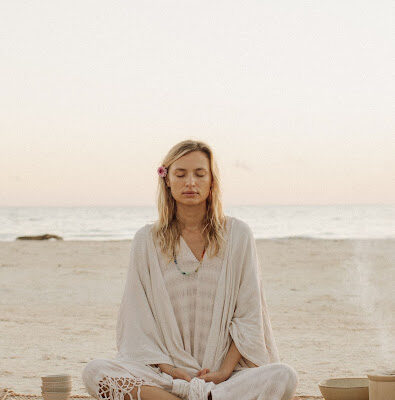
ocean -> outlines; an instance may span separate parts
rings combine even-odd
[[[250,226],[256,239],[261,238],[314,238],[337,239],[370,238],[395,238],[395,205],[321,205],[317,206],[271,205],[265,206],[240,206],[224,207],[225,214],[242,219]],[[0,241],[14,241],[18,236],[52,234],[56,234],[66,240],[129,240],[133,238],[135,232],[146,223],[154,222],[157,218],[157,210],[155,206],[133,206],[125,207],[0,207]]]

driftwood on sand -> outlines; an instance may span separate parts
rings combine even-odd
[[[27,236],[20,236],[15,239],[18,240],[46,240],[50,239],[63,240],[63,238],[57,235],[51,234],[43,234],[45,235]]]

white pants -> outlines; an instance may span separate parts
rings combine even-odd
[[[159,368],[138,363],[106,359],[94,359],[85,366],[82,372],[82,379],[89,394],[99,400],[124,400],[124,395],[129,394],[131,400],[133,399],[131,392],[137,386],[137,399],[141,400],[140,389],[142,385],[154,386],[159,387],[185,400],[189,400],[187,393],[190,382],[180,379],[176,379],[160,370]],[[218,384],[211,382],[206,382],[208,394],[211,390],[212,400],[289,400],[293,399],[298,383],[298,375],[292,367],[284,363],[271,363],[263,366],[234,371],[228,379]],[[203,397],[198,400],[207,400],[207,396]]]

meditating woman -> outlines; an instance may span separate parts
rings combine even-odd
[[[201,141],[185,140],[171,148],[157,172],[159,176],[158,204],[159,218],[155,223],[146,224],[137,231],[133,239],[126,281],[117,321],[117,354],[115,359],[95,359],[89,362],[82,371],[82,378],[89,394],[98,399],[125,400],[289,400],[293,398],[298,382],[298,375],[290,365],[280,362],[263,291],[262,278],[254,237],[250,227],[241,219],[223,215],[218,167],[212,149]]]

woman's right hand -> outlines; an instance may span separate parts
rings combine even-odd
[[[192,378],[186,370],[182,368],[178,367],[177,368],[173,368],[170,372],[170,374],[173,378],[182,379],[186,380],[186,381],[190,382]]]

